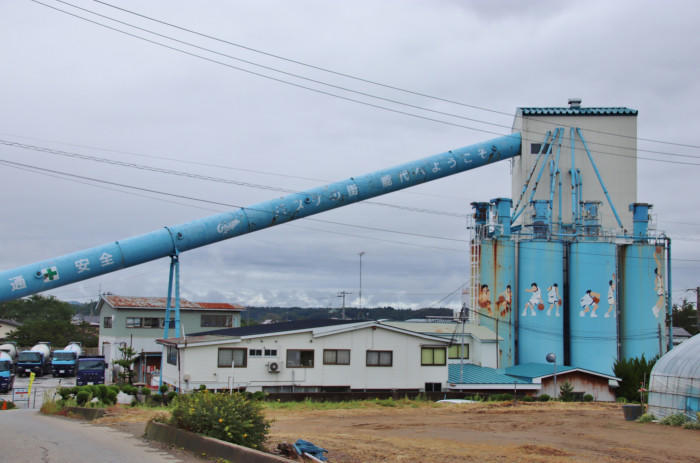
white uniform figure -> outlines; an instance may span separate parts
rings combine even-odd
[[[616,314],[615,311],[615,276],[613,273],[613,279],[609,281],[609,285],[607,297],[607,301],[609,305],[608,311],[605,313],[604,318],[610,318],[611,314],[614,318]]]
[[[560,316],[559,309],[559,301],[558,286],[555,282],[553,285],[548,288],[548,294],[547,292],[549,307],[547,311],[547,316],[551,315],[552,308],[556,308],[555,314],[556,318]]]
[[[541,304],[543,308],[544,302],[540,290],[536,283],[532,283],[530,288],[529,288],[524,291],[532,293],[531,297],[525,305],[522,316],[527,316],[527,311],[529,306],[531,312],[531,316],[536,316],[535,308]]]

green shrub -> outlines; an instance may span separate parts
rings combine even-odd
[[[261,402],[248,400],[244,395],[239,393],[227,394],[217,394],[206,392],[202,393],[180,395],[172,412],[171,424],[183,429],[252,448],[260,448],[265,440],[270,426],[269,422],[265,420]]]
[[[140,393],[146,397],[150,396],[151,395],[151,391],[149,388],[145,387],[141,387],[139,390]]]
[[[621,403],[624,404],[628,402],[627,398],[623,397],[617,397],[616,400],[617,403]]]
[[[107,390],[108,392],[107,386],[103,384],[101,384],[95,386],[95,393],[96,391],[95,397],[97,397],[100,401],[105,402],[106,402],[107,394]]]
[[[660,422],[661,424],[671,426],[681,426],[690,421],[689,417],[682,413],[678,413],[676,414],[670,415],[664,418]]]
[[[525,396],[520,399],[520,400],[524,402],[534,402],[535,400],[536,399],[532,396]]]
[[[551,397],[547,394],[546,393],[544,394],[539,394],[541,395],[537,396],[537,400],[541,402],[545,402],[550,401]]]
[[[584,394],[583,399],[584,402],[592,402],[594,399],[594,397],[590,394]]]
[[[648,413],[644,413],[646,414],[641,415],[636,421],[640,423],[648,423],[653,421],[657,419],[656,418],[653,414]]]
[[[689,421],[685,423],[684,423],[682,427],[685,429],[700,430],[700,422]]]
[[[62,387],[57,390],[58,393],[64,401],[69,399],[73,392],[72,392],[74,388],[70,388]]]
[[[199,389],[199,391],[206,391],[206,385],[202,384],[200,384]]]
[[[151,395],[149,401],[149,405],[154,406],[158,406],[162,404],[163,402],[163,397],[161,394],[157,393]]]
[[[174,391],[170,391],[165,395],[165,399],[167,404],[172,404],[174,400],[178,397],[178,393]]]
[[[162,384],[159,388],[159,392],[163,395],[164,395],[168,392],[169,388],[166,384]]]
[[[255,400],[265,400],[266,396],[266,393],[261,391],[257,391],[252,394],[252,399]]]
[[[108,389],[105,398],[103,402],[108,405],[112,405],[116,404],[117,400],[117,397],[118,393],[111,389]]]
[[[80,390],[76,395],[76,401],[79,406],[84,406],[88,401],[91,397],[91,393],[87,390]]]

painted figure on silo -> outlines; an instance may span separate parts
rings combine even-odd
[[[535,308],[542,310],[544,309],[544,303],[540,289],[538,287],[537,283],[533,282],[530,288],[524,290],[532,294],[529,299],[525,306],[521,316],[527,316],[528,307],[530,308],[531,316],[536,316]]]
[[[478,305],[483,309],[487,309],[489,314],[492,314],[490,295],[490,290],[487,284],[483,284],[480,288],[478,299]]]
[[[497,296],[496,307],[497,315],[499,312],[501,317],[505,317],[511,311],[512,301],[512,294],[511,285],[507,285],[505,290]]]
[[[655,317],[658,318],[659,314],[663,309],[664,305],[664,298],[665,294],[663,277],[660,270],[661,264],[660,256],[663,252],[663,248],[657,245],[654,255],[654,259],[656,264],[656,268],[654,270],[655,277],[654,286],[654,290],[657,294],[658,298],[655,304],[652,308],[652,311]]]
[[[580,300],[580,305],[582,309],[579,316],[584,317],[586,313],[591,312],[590,318],[598,318],[596,313],[600,299],[600,294],[589,289],[588,289],[584,295]]]
[[[560,316],[560,311],[559,309],[562,304],[562,300],[559,296],[558,285],[557,283],[553,283],[547,290],[547,292],[549,307],[546,314],[550,316],[553,308],[556,308],[555,312],[555,316],[558,317]]]
[[[609,305],[608,309],[603,318],[610,318],[611,314],[614,318],[616,316],[616,312],[615,307],[616,303],[615,290],[616,292],[615,279],[615,274],[613,274],[611,280],[609,280],[609,285],[607,297],[607,301]]]

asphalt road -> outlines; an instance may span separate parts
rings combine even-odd
[[[175,463],[184,461],[152,447],[140,439],[108,427],[92,425],[88,423],[64,418],[40,415],[37,410],[25,409],[0,411],[0,429],[2,429],[3,444],[0,448],[0,461],[16,463],[72,463],[81,462],[120,463],[130,462],[149,463]]]

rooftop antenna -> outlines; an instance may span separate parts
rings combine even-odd
[[[342,306],[341,319],[344,320],[346,319],[345,314],[345,296],[353,293],[349,292],[343,290],[343,291],[338,292],[337,297],[342,298]]]

